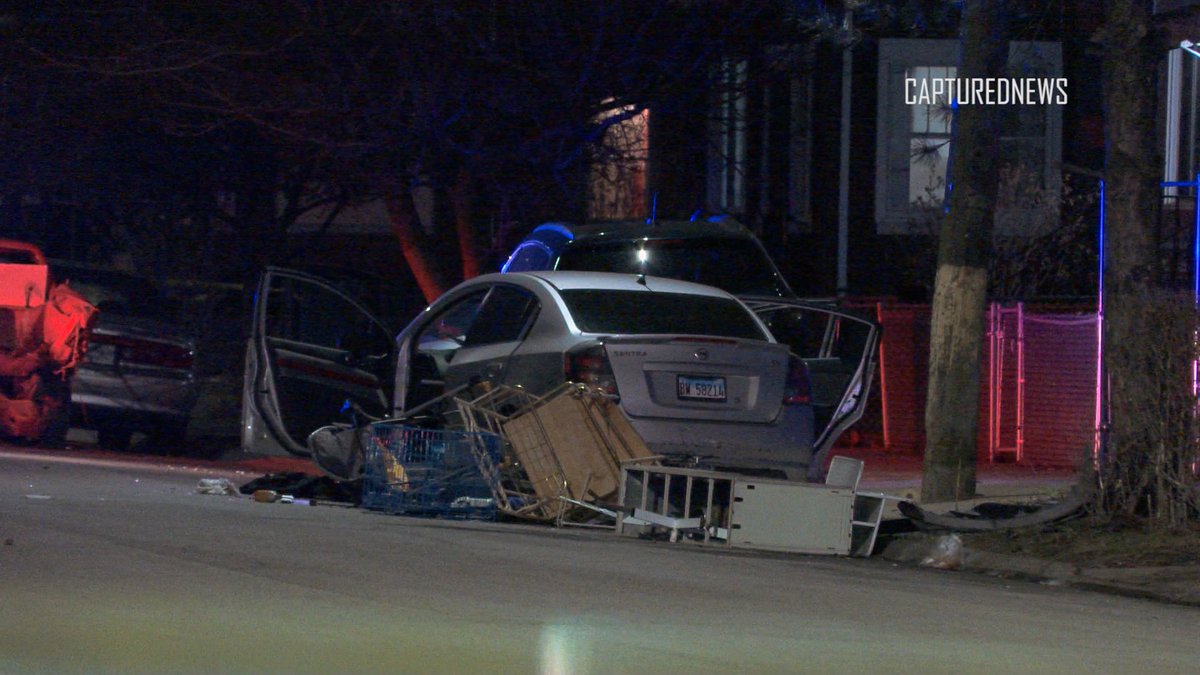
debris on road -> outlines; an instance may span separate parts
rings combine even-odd
[[[293,495],[287,494],[282,494],[272,490],[268,490],[260,489],[253,492],[251,496],[253,501],[261,503],[276,503],[306,505],[315,505],[317,501],[303,498],[297,498]]]
[[[456,399],[459,415],[468,430],[494,434],[505,441],[506,452],[502,462],[493,466],[481,461],[480,469],[489,480],[499,509],[506,514],[530,520],[563,522],[576,512],[585,518],[615,503],[621,480],[621,468],[625,463],[658,461],[618,407],[601,393],[580,384],[567,383],[538,398],[523,389],[505,386],[493,387],[474,399]]]
[[[920,561],[919,566],[946,570],[956,570],[962,568],[963,558],[963,541],[957,534],[950,534],[939,537],[934,543],[925,557]]]
[[[201,478],[197,486],[197,493],[211,495],[239,495],[238,487],[231,481],[225,478]]]
[[[309,500],[325,505],[357,505],[360,500],[360,481],[337,480],[326,476],[315,476],[307,473],[291,471],[267,474],[251,480],[237,488],[237,492],[243,495],[253,496],[257,491],[268,491],[297,500]]]
[[[1074,517],[1082,513],[1090,498],[1086,490],[1075,488],[1065,497],[1057,501],[1036,505],[979,504],[971,512],[953,511],[946,513],[938,513],[927,510],[911,502],[901,502],[898,507],[902,515],[911,520],[918,529],[933,531],[976,532],[1003,530],[1037,526]]]
[[[371,424],[367,429],[361,504],[364,508],[396,514],[488,519],[494,517],[497,506],[481,466],[493,466],[501,461],[501,439],[493,434],[450,429],[426,429],[408,426],[401,422],[384,421]]]

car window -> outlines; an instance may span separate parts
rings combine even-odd
[[[465,346],[475,346],[519,340],[530,318],[538,306],[536,299],[528,290],[513,286],[499,285],[493,287],[483,304],[466,336]]]
[[[831,312],[790,307],[757,310],[759,317],[778,341],[787,345],[797,355],[807,359],[835,359],[841,362],[845,368],[855,369],[861,360],[871,333],[871,324],[865,321],[845,319]]]
[[[764,340],[766,336],[758,323],[747,309],[731,298],[688,294],[584,289],[561,291],[561,295],[576,324],[583,332],[617,334],[688,334]]]
[[[272,282],[266,329],[268,336],[316,346],[371,355],[382,355],[390,352],[391,338],[365,312],[341,295],[322,285],[286,276],[274,276]]]
[[[736,295],[787,296],[786,289],[765,252],[753,240],[722,237],[698,237],[679,239],[608,241],[596,239],[576,240],[567,246],[560,255],[556,269],[646,274],[690,281],[718,287]]]
[[[536,241],[528,241],[519,245],[510,258],[504,269],[511,272],[537,270],[546,270],[550,268],[552,261],[552,252],[546,244]]]
[[[468,331],[471,327],[487,293],[485,289],[470,294],[453,302],[443,310],[422,329],[417,338],[417,351],[438,351],[450,349],[456,349],[465,343]]]
[[[52,269],[56,280],[67,282],[72,289],[79,293],[106,315],[115,315],[171,321],[176,319],[176,305],[153,283],[147,279],[112,270],[81,268],[59,265],[53,265]]]

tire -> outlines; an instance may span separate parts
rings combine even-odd
[[[102,428],[97,431],[98,440],[98,444],[102,449],[111,451],[122,452],[129,450],[132,437],[132,433],[129,429],[115,428]]]
[[[147,436],[136,445],[135,449],[143,454],[176,456],[189,455],[186,441],[187,421],[165,421],[159,423],[153,428],[147,431]]]
[[[40,446],[46,448],[61,449],[66,446],[66,439],[70,426],[70,414],[69,405],[64,405],[54,416],[38,441]]]
[[[41,447],[57,449],[61,449],[65,447],[67,433],[70,427],[70,389],[68,380],[50,373],[43,373],[37,394],[40,406],[50,414],[49,422],[37,441]]]

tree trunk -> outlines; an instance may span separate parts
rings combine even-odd
[[[399,190],[400,194],[391,197],[387,200],[388,214],[392,231],[400,245],[401,251],[426,301],[431,303],[446,291],[447,287],[437,269],[432,263],[428,254],[428,246],[423,245],[416,212],[411,195],[407,190]]]
[[[480,244],[480,228],[475,221],[476,213],[472,177],[467,171],[461,170],[451,190],[451,195],[453,214],[459,247],[463,278],[470,279],[483,273],[483,248]]]
[[[1150,328],[1138,320],[1140,305],[1149,299],[1157,278],[1154,236],[1161,199],[1155,137],[1155,46],[1151,38],[1151,2],[1147,0],[1108,0],[1105,4],[1105,27],[1100,35],[1103,46],[1103,82],[1106,147],[1105,168],[1106,215],[1104,289],[1104,366],[1108,376],[1112,425],[1108,447],[1116,450],[1112,459],[1121,461],[1121,453],[1148,451],[1138,439],[1135,427],[1142,425],[1133,411],[1155,411],[1154,393],[1137,386],[1139,371],[1154,360],[1150,358],[1157,342],[1140,337]]]
[[[925,421],[927,444],[925,452],[921,500],[929,502],[971,498],[975,496],[980,355],[983,339],[987,284],[987,258],[991,245],[998,176],[1000,107],[974,103],[959,105],[955,111],[948,194],[950,209],[941,226],[931,328],[930,363]],[[1002,0],[966,0],[961,25],[962,54],[958,78],[1004,77],[1008,49],[1003,17],[1006,3]]]

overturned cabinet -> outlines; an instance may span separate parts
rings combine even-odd
[[[710,545],[817,554],[848,555],[852,548],[855,495],[854,488],[776,480],[684,468],[641,465],[623,466],[619,498],[621,509],[617,524],[618,534],[694,541]]]

